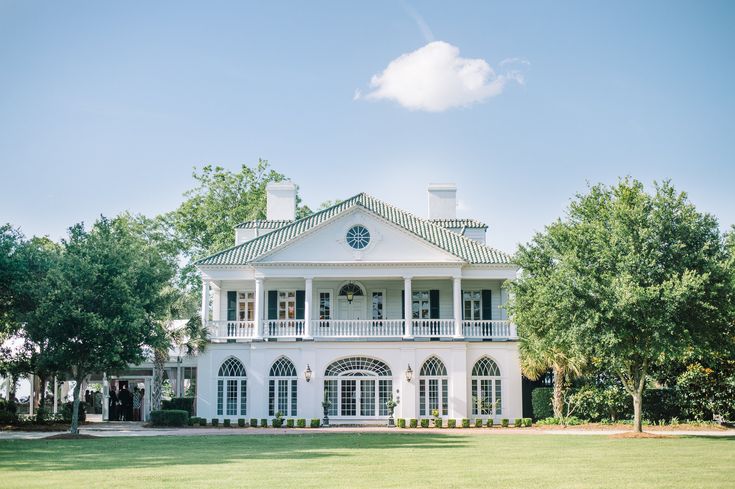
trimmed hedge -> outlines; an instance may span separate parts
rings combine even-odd
[[[153,426],[188,426],[189,414],[186,410],[159,410],[150,412],[151,422]]]
[[[409,420],[409,427],[412,428],[416,428],[418,425],[418,420],[413,418]]]
[[[295,424],[295,420],[291,418],[290,418],[286,420],[286,427],[291,428],[293,428]]]
[[[211,421],[211,426],[216,427],[219,425],[219,420],[217,418],[213,418]]]
[[[520,418],[516,418],[514,421],[514,427],[515,427],[519,428],[523,426],[523,420]]]
[[[492,428],[494,424],[494,420],[492,418],[488,418],[486,423],[486,427],[491,428]]]
[[[423,428],[428,428],[430,424],[430,420],[425,418],[420,420],[420,426]]]
[[[442,428],[443,422],[442,418],[436,418],[434,421],[434,427],[438,428]]]
[[[231,420],[229,419],[224,419],[223,426],[226,427],[231,427]]]
[[[524,418],[522,419],[523,425],[523,427],[531,427],[532,425],[532,418]]]
[[[465,418],[463,418],[461,422],[462,427],[465,428],[469,428],[470,426],[470,420]]]
[[[240,417],[237,421],[238,428],[239,427],[245,427],[245,419],[241,418]]]
[[[482,419],[475,419],[475,424],[473,425],[477,428],[481,428],[483,426],[483,422]]]
[[[503,428],[507,428],[509,425],[509,419],[503,418],[505,419],[501,419],[501,425]]]
[[[203,427],[206,426],[207,422],[206,418],[199,418],[199,425]]]
[[[260,427],[268,427],[268,420],[264,418],[260,420]]]
[[[319,428],[321,423],[320,419],[316,418],[310,420],[310,427],[313,428]]]
[[[162,400],[161,405],[163,410],[184,410],[188,412],[189,416],[193,416],[194,404],[194,397],[180,397],[178,398],[173,398],[170,400]]]
[[[249,427],[253,427],[252,428],[258,427],[258,419],[256,418],[251,418],[249,422]]]
[[[299,428],[305,428],[306,426],[306,420],[302,418],[300,418],[296,420],[296,426]]]
[[[549,387],[537,387],[531,392],[533,418],[537,420],[540,419],[545,419],[554,416],[552,405],[553,392],[553,388]]]
[[[406,420],[403,418],[398,418],[397,421],[397,426],[400,428],[405,428],[406,424]]]
[[[447,428],[456,428],[456,419],[452,418],[451,418],[447,420]]]

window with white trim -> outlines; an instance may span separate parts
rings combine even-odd
[[[246,371],[242,363],[234,357],[230,357],[222,363],[218,372],[217,383],[217,415],[232,416],[247,415],[247,378]]]
[[[482,310],[481,293],[479,290],[465,290],[463,293],[464,319],[467,320],[481,320],[482,318],[481,314]]]
[[[319,319],[324,320],[330,320],[332,307],[331,300],[331,291],[319,291]]]
[[[328,411],[330,416],[361,417],[387,416],[389,412],[386,404],[392,397],[392,374],[388,365],[381,361],[370,357],[350,357],[333,362],[325,369],[324,398],[329,400],[331,404]]]
[[[430,319],[430,294],[428,290],[418,290],[416,291],[412,291],[412,315],[413,319]]]
[[[434,355],[426,360],[420,370],[419,377],[419,410],[421,416],[430,416],[434,410],[438,411],[441,417],[448,415],[448,380],[447,371],[442,361]]]
[[[285,290],[287,291],[278,290],[278,319],[296,319],[296,290]]]
[[[255,321],[255,296],[254,292],[238,292],[238,311],[237,316],[239,321]]]
[[[475,364],[472,370],[471,383],[472,405],[472,414],[480,416],[502,415],[502,388],[501,384],[500,371],[496,363],[491,359],[487,357],[482,357]]]
[[[272,364],[269,374],[269,415],[274,417],[278,411],[285,417],[297,415],[297,389],[298,379],[296,370],[292,362],[285,357],[281,357]]]
[[[372,320],[380,320],[384,319],[384,313],[385,309],[384,305],[385,295],[383,291],[374,291],[371,293],[372,305],[371,303],[372,311]]]

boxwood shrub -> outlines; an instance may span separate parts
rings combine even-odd
[[[268,423],[267,419],[264,418],[260,420],[260,427],[268,427]]]
[[[245,419],[241,418],[240,417],[237,421],[238,428],[239,427],[245,427],[245,423],[246,425]]]
[[[526,427],[531,427],[532,425],[532,418],[523,418],[523,426]]]
[[[291,418],[290,418],[286,420],[286,427],[291,428],[293,428],[295,423],[295,420]]]
[[[464,428],[469,428],[470,426],[470,420],[465,418],[463,418],[461,422],[461,426]]]
[[[251,418],[249,422],[249,427],[253,427],[252,428],[258,427],[258,419],[256,418]]]
[[[231,420],[229,419],[224,419],[223,426],[226,427],[231,427]]]
[[[523,426],[523,420],[520,418],[516,418],[514,421],[514,427],[515,427],[519,428]]]
[[[554,416],[552,406],[553,388],[549,387],[537,387],[531,392],[533,417],[535,420],[544,419]]]
[[[494,420],[492,418],[488,418],[486,422],[486,427],[491,428],[492,428],[494,424]]]
[[[400,428],[405,428],[406,424],[406,420],[403,418],[398,418],[397,421],[397,426]]]
[[[211,421],[211,426],[216,427],[219,425],[219,420],[217,418],[213,418]]]
[[[504,418],[502,419],[501,420],[501,426],[505,428],[507,428],[509,425],[509,419]]]
[[[320,426],[320,419],[316,418],[310,420],[310,427],[313,428],[319,428]]]
[[[302,418],[300,418],[296,420],[296,426],[299,428],[305,428],[306,426],[306,420]]]
[[[187,411],[181,410],[159,410],[150,412],[152,426],[187,426],[188,424],[189,415]]]
[[[480,420],[479,418],[475,420],[475,427],[480,428],[483,426],[483,422],[481,418]]]
[[[177,397],[170,400],[161,400],[161,406],[163,410],[184,410],[188,412],[190,417],[193,415],[194,403],[194,397]]]
[[[199,419],[199,425],[203,427],[204,426],[206,426],[207,422],[206,418],[202,418],[204,417],[200,418]]]
[[[420,420],[420,426],[423,428],[428,428],[430,423],[430,420],[425,418]]]
[[[434,421],[434,427],[438,428],[442,428],[443,422],[442,418],[436,418]]]
[[[455,419],[452,418],[447,420],[447,427],[450,428],[456,428],[456,419]]]
[[[409,427],[412,428],[416,428],[418,425],[418,420],[413,418],[409,420]]]

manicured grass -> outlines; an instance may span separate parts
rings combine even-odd
[[[338,434],[106,438],[86,440],[66,440],[0,441],[0,486],[4,488],[156,487],[220,488],[224,487],[365,488],[443,488],[460,487],[529,488],[732,488],[735,480],[735,438],[615,439],[605,436],[540,435],[536,436],[487,436],[427,434],[377,434]]]

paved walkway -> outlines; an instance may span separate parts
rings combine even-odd
[[[391,433],[403,435],[420,434],[430,434],[472,436],[512,436],[557,435],[611,435],[629,432],[629,429],[582,429],[568,428],[564,429],[532,428],[508,428],[432,429],[402,429],[386,427],[361,427],[295,428],[214,428],[208,427],[186,428],[145,428],[142,423],[128,422],[111,422],[109,423],[96,423],[85,425],[80,429],[80,433],[102,437],[111,437],[190,436],[213,435],[227,436],[248,435],[278,435],[358,433]],[[726,430],[648,430],[658,435],[681,436],[735,437],[735,428]],[[40,432],[0,431],[0,440],[31,439],[41,439],[60,432]]]

